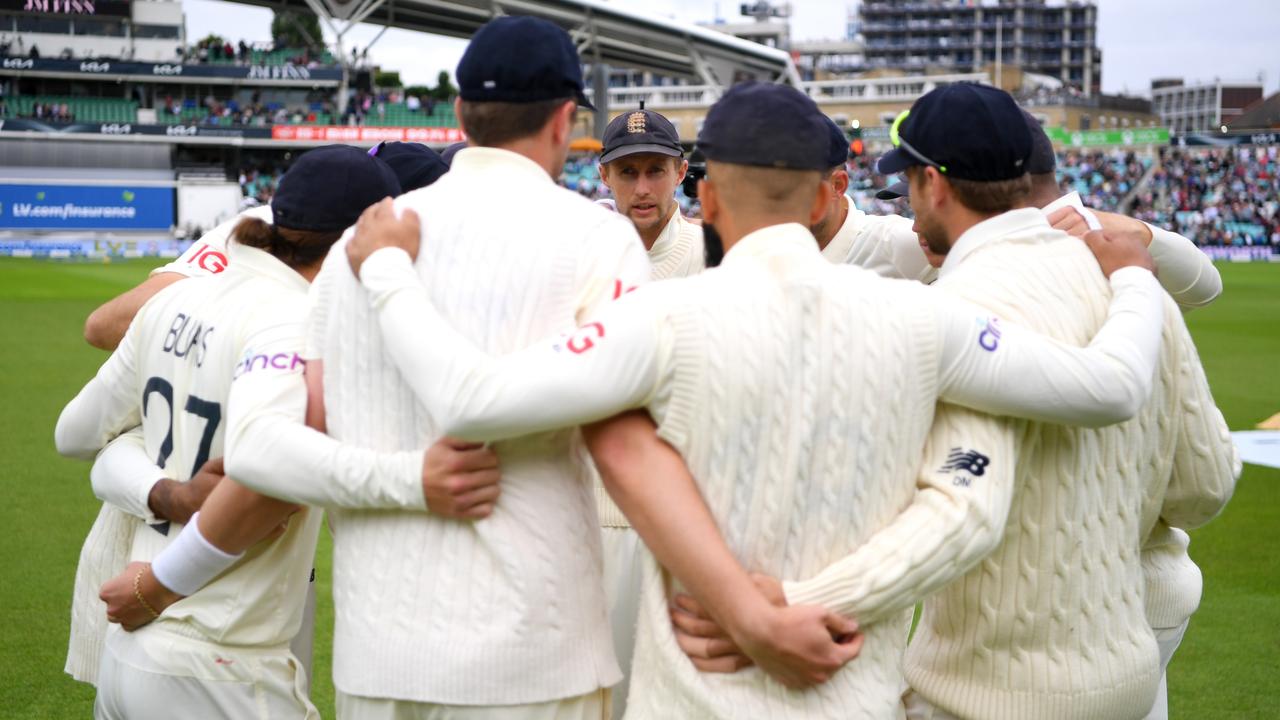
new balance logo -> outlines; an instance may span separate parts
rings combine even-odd
[[[985,472],[986,467],[990,464],[990,458],[974,450],[967,450],[957,447],[951,449],[946,462],[939,472],[956,472],[963,471],[980,478]]]

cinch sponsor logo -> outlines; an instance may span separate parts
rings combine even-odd
[[[305,361],[296,353],[277,353],[272,355],[260,354],[246,354],[245,358],[236,366],[233,378],[237,378],[252,371],[269,369],[291,371],[295,371],[305,366]]]
[[[980,333],[978,337],[978,344],[985,350],[989,352],[994,352],[998,347],[999,342],[1002,333],[998,325],[998,319],[993,317],[984,322],[979,318],[978,323],[985,326]]]

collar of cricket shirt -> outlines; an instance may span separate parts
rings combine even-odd
[[[863,219],[867,214],[857,208],[851,198],[846,193],[844,200],[847,209],[847,213],[843,223],[833,236],[825,248],[821,250],[822,255],[832,262],[840,264],[846,263],[855,239],[864,227]]]
[[[1019,208],[1001,214],[978,223],[966,230],[952,246],[939,270],[939,277],[944,276],[962,263],[966,257],[985,245],[1009,236],[1036,230],[1049,230],[1050,227],[1044,214],[1037,208]]]
[[[239,272],[247,272],[254,275],[271,279],[303,293],[308,291],[309,283],[303,276],[265,250],[243,245],[231,239],[228,244],[229,261],[227,267],[228,271]]]
[[[553,183],[554,181],[544,168],[529,158],[513,151],[490,147],[467,147],[458,151],[453,158],[450,171],[452,175],[468,175],[495,172],[500,172],[526,179]]]
[[[816,242],[808,228],[798,223],[787,223],[762,228],[746,235],[727,251],[722,264],[729,264],[751,258],[765,259],[771,256],[810,253],[820,258]]]

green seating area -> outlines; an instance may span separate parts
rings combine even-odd
[[[137,102],[120,98],[101,98],[78,96],[11,96],[6,99],[9,116],[29,117],[33,115],[34,104],[67,104],[75,122],[97,122],[130,123],[136,122]]]
[[[386,104],[385,115],[379,116],[375,106],[365,118],[365,125],[375,127],[458,127],[452,103],[441,102],[436,104],[431,114],[427,114],[424,107],[416,112],[410,111],[404,104]]]

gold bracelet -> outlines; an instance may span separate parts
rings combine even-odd
[[[133,583],[133,587],[135,598],[141,605],[145,609],[149,612],[153,619],[159,618],[160,614],[146,601],[141,592],[140,587],[140,583],[142,575],[149,565],[140,569],[135,576]]]

